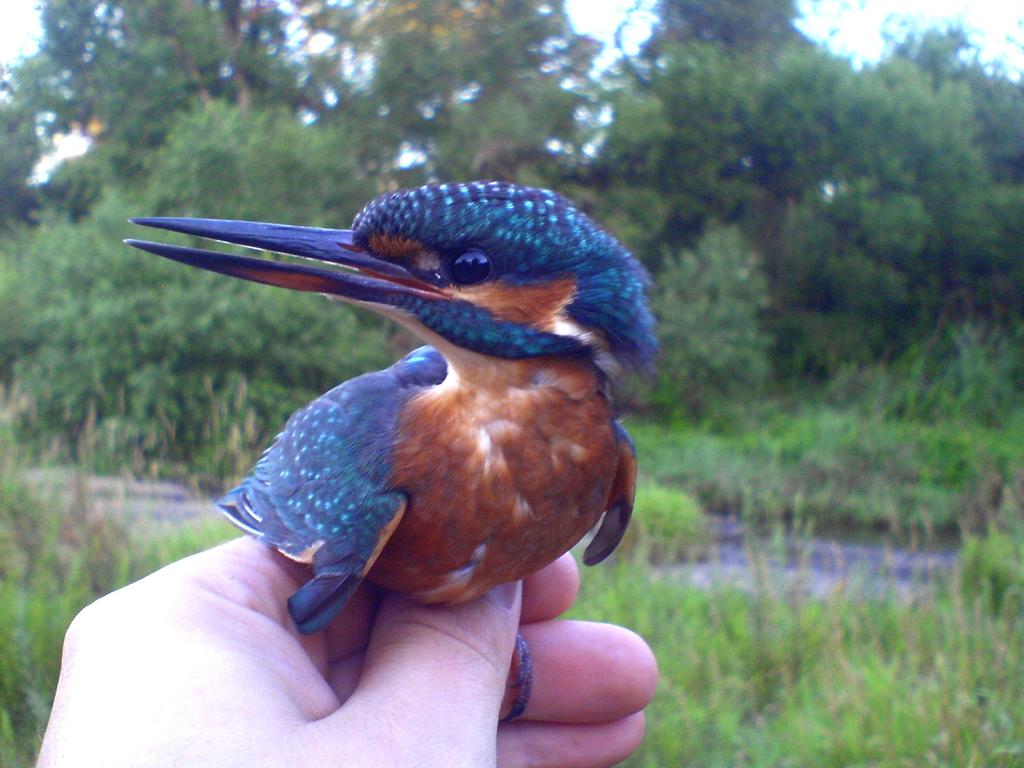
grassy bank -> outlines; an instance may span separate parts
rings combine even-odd
[[[763,406],[751,417],[713,428],[632,424],[643,468],[634,528],[614,563],[587,570],[576,616],[618,622],[634,628],[651,642],[662,666],[662,684],[650,713],[648,738],[631,766],[1024,766],[1024,493],[1024,420],[1019,414],[1000,426],[865,417],[861,409],[819,401],[796,406]],[[231,534],[213,518],[197,526],[154,528],[111,516],[91,503],[84,476],[69,498],[18,481],[25,464],[9,432],[0,426],[0,670],[0,764],[14,768],[30,765],[48,714],[65,627],[80,608],[99,595]],[[961,569],[922,598],[868,600],[840,592],[821,599],[801,598],[766,580],[745,591],[723,587],[704,590],[662,579],[652,564],[700,553],[710,538],[701,510],[730,509],[750,520],[799,520],[813,527],[868,525],[926,538],[944,530],[968,531]]]
[[[905,540],[919,540],[946,533],[981,532],[993,524],[1012,528],[1024,519],[1024,408],[1008,413],[999,425],[953,418],[938,420],[892,418],[881,412],[866,413],[863,403],[838,405],[819,398],[800,404],[761,403],[724,425],[709,427],[680,424],[667,427],[642,422],[628,426],[636,439],[642,475],[663,485],[681,488],[693,495],[707,511],[731,511],[750,521],[794,521],[820,529],[865,527],[892,532]]]
[[[676,491],[645,487],[639,496],[639,525],[613,563],[585,570],[582,595],[573,615],[629,625],[650,641],[659,659],[663,679],[649,715],[648,738],[630,766],[917,766],[1024,766],[1024,580],[1019,543],[1007,536],[988,536],[969,543],[964,572],[912,604],[897,599],[865,600],[839,593],[822,600],[794,596],[764,580],[749,591],[726,588],[704,590],[659,578],[649,563],[669,555],[664,537],[701,535],[691,508]],[[0,498],[7,530],[42,530],[44,534],[30,558],[7,560],[0,595],[0,647],[14,651],[0,656],[0,764],[14,768],[30,765],[47,716],[65,627],[80,607],[96,596],[172,560],[216,542],[231,532],[215,521],[169,529],[155,540],[80,504],[44,503],[8,478]]]
[[[102,595],[151,572],[165,564],[234,535],[229,526],[216,518],[171,526],[140,526],[93,506],[85,474],[73,481],[70,493],[27,485],[19,479],[24,469],[8,432],[0,425],[0,765],[11,768],[31,765],[47,719],[59,669],[61,647],[67,626],[80,609]]]
[[[730,589],[701,590],[654,579],[644,561],[634,559],[587,571],[575,615],[628,625],[649,640],[658,658],[663,678],[649,716],[648,738],[629,766],[1024,766],[1024,584],[994,613],[986,599],[953,580],[943,592],[907,605],[895,600],[863,601],[838,594],[824,600],[792,599],[763,583],[751,593]]]

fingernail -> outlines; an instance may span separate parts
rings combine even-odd
[[[507,610],[511,610],[514,606],[518,598],[521,587],[521,581],[514,581],[496,586],[491,590],[491,594],[496,603]]]

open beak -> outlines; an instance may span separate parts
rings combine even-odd
[[[376,258],[354,241],[352,231],[232,220],[157,217],[131,219],[132,223],[278,253],[292,255],[342,266],[347,270],[326,269],[288,262],[277,262],[198,249],[136,240],[124,240],[128,245],[172,260],[211,271],[269,285],[332,295],[354,302],[400,307],[409,296],[436,301],[450,299],[449,294],[417,278],[400,265]]]

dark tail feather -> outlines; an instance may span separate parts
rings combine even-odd
[[[346,571],[339,573],[324,572],[319,574],[300,588],[288,601],[289,612],[300,633],[308,635],[323,629],[342,609],[362,580],[362,575],[356,572]]]
[[[301,634],[312,634],[322,629],[338,614],[361,582],[365,571],[365,559],[355,556],[348,542],[330,542],[321,547],[315,554],[313,562],[315,576],[288,599],[289,612]]]
[[[619,442],[619,462],[609,496],[609,505],[596,533],[584,552],[583,560],[586,565],[594,565],[608,557],[621,541],[627,529],[632,515],[636,486],[636,469],[635,448],[631,437],[620,423],[612,422]]]
[[[606,511],[597,532],[584,552],[583,561],[588,566],[597,564],[609,556],[619,543],[626,531],[632,512],[632,505],[626,500],[622,499]]]

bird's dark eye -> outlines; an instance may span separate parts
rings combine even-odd
[[[484,253],[478,250],[469,250],[454,258],[450,264],[449,271],[454,282],[464,285],[472,285],[483,281],[491,274],[491,263],[489,257]]]

